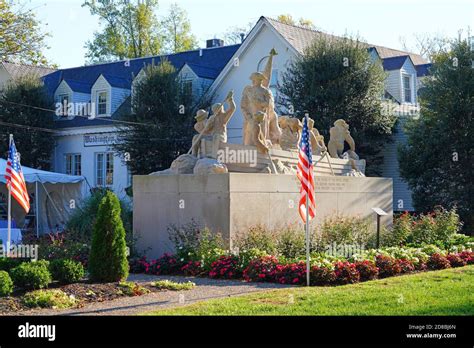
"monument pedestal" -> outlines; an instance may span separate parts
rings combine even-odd
[[[171,224],[180,227],[194,220],[214,232],[220,232],[228,245],[237,233],[246,231],[250,227],[260,224],[270,229],[277,228],[290,224],[299,224],[304,228],[297,209],[300,196],[299,189],[299,182],[295,175],[281,175],[241,173],[199,175],[187,174],[181,175],[133,176],[133,199],[134,213],[133,217],[134,233],[137,239],[137,250],[146,252],[147,257],[155,258],[160,256],[165,252],[173,252],[173,245],[169,239],[168,229]],[[393,215],[392,202],[393,196],[392,179],[381,178],[333,176],[315,176],[315,187],[316,216],[312,224],[321,222],[327,217],[338,214],[349,216],[372,217],[375,223],[376,219],[371,208],[380,207],[389,214],[382,218],[382,224],[391,226]]]

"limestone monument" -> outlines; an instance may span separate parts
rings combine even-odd
[[[274,96],[269,88],[274,57],[278,54],[272,48],[263,72],[255,72],[250,75],[253,84],[244,88],[240,108],[242,119],[243,144],[227,143],[227,126],[236,111],[233,92],[229,92],[223,102],[211,106],[212,116],[205,110],[197,110],[195,129],[197,133],[193,138],[189,152],[176,158],[169,169],[143,176],[134,176],[133,182],[134,202],[134,232],[138,238],[137,247],[141,250],[147,250],[147,255],[155,258],[172,249],[168,231],[170,225],[181,226],[193,220],[216,232],[220,232],[230,246],[235,235],[253,226],[263,225],[270,229],[300,223],[297,205],[300,196],[298,182],[295,173],[298,162],[298,148],[303,125],[296,117],[278,116],[275,110]],[[330,140],[326,147],[324,138],[314,126],[316,121],[311,118],[308,124],[312,148],[315,180],[315,196],[317,209],[314,223],[320,223],[326,217],[338,214],[372,217],[372,208],[379,207],[389,213],[381,220],[388,225],[392,223],[392,180],[384,178],[368,178],[364,176],[366,162],[357,156],[355,142],[350,133],[348,124],[342,119],[336,121],[330,131]],[[346,141],[350,150],[343,152]],[[224,153],[231,156],[220,156]]]

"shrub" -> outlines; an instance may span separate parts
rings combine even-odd
[[[428,259],[427,266],[428,268],[433,270],[437,270],[449,268],[451,267],[450,263],[446,257],[440,254],[433,254],[434,255],[431,255],[429,261]]]
[[[252,260],[247,267],[243,272],[243,276],[246,281],[256,281],[261,282],[268,281],[270,282],[275,280],[276,268],[278,264],[278,259],[273,256],[265,256],[260,258]]]
[[[26,289],[39,289],[47,287],[51,283],[52,279],[51,275],[48,268],[49,266],[49,262],[42,260],[43,261],[31,262],[23,263],[11,270],[11,276],[13,281],[16,286]]]
[[[275,233],[266,229],[265,227],[259,225],[251,228],[247,231],[238,235],[234,241],[234,245],[241,250],[257,249],[265,252],[270,255],[275,255],[277,251]]]
[[[405,273],[410,273],[414,271],[415,269],[415,265],[410,260],[404,259],[399,259],[398,258],[397,263],[400,268],[400,273],[404,274]]]
[[[360,275],[357,269],[355,264],[348,262],[336,262],[334,271],[336,276],[336,282],[340,284],[351,284],[356,283],[360,281]]]
[[[123,281],[119,283],[119,291],[126,295],[127,296],[139,296],[150,293],[150,290],[142,286],[141,287],[138,283]]]
[[[474,253],[471,251],[462,251],[459,255],[466,263],[467,264],[473,264],[474,262]]]
[[[320,235],[318,244],[318,250],[323,251],[329,246],[336,244],[337,245],[352,244],[363,245],[367,245],[373,237],[374,233],[371,222],[367,219],[363,219],[356,217],[335,216],[324,220],[320,228]]]
[[[200,261],[190,261],[181,267],[181,272],[186,276],[197,276],[201,275],[205,272],[202,267]]]
[[[249,264],[252,260],[267,256],[267,253],[256,248],[250,248],[252,249],[244,250],[240,250],[238,255],[239,259],[239,267],[241,271],[248,267]]]
[[[52,233],[47,235],[39,240],[39,258],[47,260],[64,259],[72,259],[80,262],[87,267],[90,250],[90,246],[88,244],[70,239],[70,233]]]
[[[397,275],[401,273],[401,268],[396,259],[392,257],[384,255],[377,255],[375,259],[375,263],[377,267],[379,270],[379,277],[381,278],[393,276]]]
[[[381,245],[386,246],[401,246],[406,244],[407,240],[411,234],[412,226],[412,218],[407,211],[399,216],[394,218],[393,227],[391,230],[384,230],[381,236]]]
[[[466,265],[468,263],[458,254],[448,254],[447,257],[446,257],[452,267],[461,267]]]
[[[0,297],[9,296],[13,291],[13,282],[9,275],[6,271],[0,271]]]
[[[356,268],[360,275],[360,281],[365,281],[377,279],[379,271],[376,265],[372,262],[368,260],[363,260],[365,261],[360,261],[355,263]]]
[[[310,281],[311,285],[329,285],[335,283],[336,279],[336,275],[333,269],[329,269],[331,268],[316,266],[316,265],[311,267],[310,276]]]
[[[190,223],[185,225],[181,228],[174,226],[169,227],[170,239],[173,243],[176,251],[176,256],[181,262],[198,261],[201,263],[201,267],[208,271],[210,270],[211,264],[221,256],[225,254],[224,246],[224,242],[221,235],[218,233],[214,234],[207,228],[201,229],[193,220]]]
[[[418,219],[413,219],[412,224],[412,232],[408,239],[409,242],[415,245],[429,244],[433,244],[437,243],[443,246],[449,242],[451,236],[458,233],[462,226],[458,215],[455,208],[448,210],[438,206],[432,213],[419,215]]]
[[[110,190],[105,188],[95,188],[89,196],[83,200],[81,205],[77,207],[67,222],[66,227],[67,234],[75,235],[75,239],[79,239],[83,243],[89,244],[91,242],[93,234],[93,228],[98,217],[99,206]],[[120,214],[126,234],[126,239],[129,245],[133,250],[132,221],[132,213],[129,204],[124,201],[120,201]],[[69,258],[71,255],[65,255],[60,258]]]
[[[55,260],[51,261],[49,268],[53,278],[63,284],[69,284],[73,283],[78,282],[83,279],[85,273],[84,268],[80,262],[75,261],[67,259],[63,259],[61,260]]]
[[[22,263],[27,261],[22,260],[24,259],[5,257],[0,257],[0,271],[4,271],[9,272],[14,268],[18,266]]]
[[[303,230],[299,229],[286,228],[281,231],[277,235],[276,247],[278,256],[282,256],[286,258],[296,258],[305,254],[305,235]]]
[[[212,263],[211,268],[209,275],[212,278],[221,278],[228,279],[239,278],[241,275],[238,265],[239,265],[239,260],[237,256],[231,255],[229,256],[222,256],[217,260]]]
[[[35,307],[60,309],[69,308],[73,306],[78,302],[73,296],[69,296],[61,290],[57,289],[51,290],[38,290],[25,294],[22,299],[24,304],[29,307],[33,308]]]
[[[153,286],[158,288],[161,289],[177,291],[185,290],[189,290],[193,289],[196,285],[195,283],[191,282],[179,283],[168,280],[160,280],[162,281],[157,281],[152,284]]]
[[[112,192],[108,191],[100,203],[96,221],[93,230],[93,236],[89,261],[89,273],[91,281],[108,282],[113,282],[122,280],[127,278],[129,267],[126,252],[125,232],[120,215],[121,212],[119,199]]]
[[[306,264],[304,261],[300,261],[300,262],[283,265],[277,265],[276,268],[275,280],[279,283],[284,284],[290,284],[294,285],[301,284],[306,284]]]
[[[183,263],[177,259],[173,254],[166,253],[159,258],[150,262],[149,273],[159,275],[166,275],[179,274],[183,265]]]

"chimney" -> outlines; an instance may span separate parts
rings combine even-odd
[[[206,48],[211,48],[220,47],[224,46],[224,41],[220,39],[211,39],[206,41]]]
[[[241,42],[242,44],[245,38],[245,33],[240,33],[239,35],[240,35]]]

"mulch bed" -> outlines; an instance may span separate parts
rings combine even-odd
[[[119,283],[91,283],[83,282],[66,285],[61,285],[56,283],[51,284],[48,289],[59,289],[63,291],[68,295],[72,295],[79,301],[75,308],[80,308],[89,303],[96,302],[101,302],[113,300],[119,298],[134,296],[124,293],[123,288],[119,287]],[[12,314],[12,312],[24,311],[33,309],[24,305],[21,300],[21,296],[26,293],[23,291],[17,291],[8,297],[0,297],[0,314]],[[157,292],[161,290],[151,285],[151,283],[142,283],[139,285],[153,292]]]

